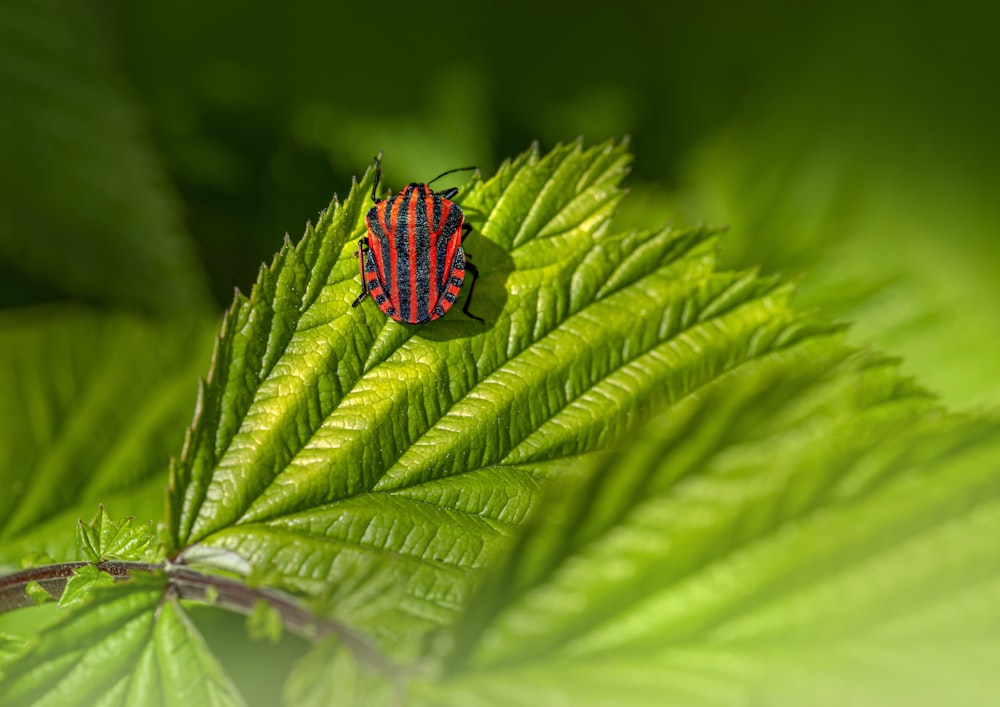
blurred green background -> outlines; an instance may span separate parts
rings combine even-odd
[[[486,174],[537,139],[543,149],[581,136],[589,143],[629,135],[636,158],[620,225],[729,224],[722,258],[729,267],[760,266],[798,279],[802,304],[854,322],[852,338],[906,358],[906,369],[956,408],[1000,403],[1000,312],[1000,207],[995,196],[1000,185],[999,9],[986,3],[866,2],[811,4],[788,1],[681,3],[482,2],[476,3],[265,3],[3,0],[0,17],[0,307],[41,312],[66,305],[215,317],[230,300],[235,286],[246,292],[287,231],[293,237],[382,150],[388,186],[427,179],[448,168],[477,163]]]

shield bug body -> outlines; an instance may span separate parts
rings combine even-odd
[[[369,295],[386,315],[401,323],[420,324],[443,316],[457,300],[467,271],[473,278],[463,311],[468,317],[483,321],[468,311],[479,271],[468,259],[461,245],[471,229],[460,207],[450,200],[458,193],[457,187],[436,193],[429,187],[436,179],[459,170],[449,170],[427,184],[412,183],[396,195],[378,200],[376,193],[381,175],[381,160],[375,158],[376,172],[371,198],[375,205],[366,214],[368,236],[359,240],[358,252],[362,291],[351,306],[356,307]]]

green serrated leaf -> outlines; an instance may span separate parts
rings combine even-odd
[[[285,587],[315,596],[359,582],[372,587],[372,566],[402,589],[402,599],[368,628],[387,632],[387,644],[450,620],[482,569],[493,561],[531,511],[547,478],[571,473],[653,412],[732,369],[829,330],[809,323],[788,307],[788,289],[749,273],[715,273],[713,234],[708,230],[608,233],[607,228],[630,157],[619,144],[586,149],[575,143],[542,157],[534,150],[501,167],[495,178],[472,184],[458,197],[475,229],[467,244],[481,270],[475,301],[486,325],[455,314],[416,328],[389,321],[369,302],[350,308],[359,288],[355,251],[371,189],[371,172],[342,203],[336,202],[296,247],[286,243],[247,298],[239,296],[227,315],[194,426],[172,477],[170,501],[175,550],[211,545],[236,552],[253,565],[277,573]]]
[[[150,547],[156,540],[151,521],[139,526],[133,525],[134,518],[130,517],[115,521],[110,518],[103,504],[89,524],[80,519],[77,522],[77,537],[85,557],[91,562],[98,563],[108,559],[116,559],[126,561],[135,561],[152,559],[150,555]]]
[[[0,419],[4,420],[4,440],[0,451],[0,543],[0,562],[16,563],[24,555],[46,554],[59,561],[77,560],[79,549],[72,532],[65,532],[81,517],[90,517],[99,502],[141,517],[160,518],[169,457],[181,440],[197,390],[193,382],[208,356],[209,320],[194,318],[155,321],[132,314],[108,314],[80,308],[48,308],[0,313]]]
[[[0,705],[100,705],[104,707],[115,705],[243,705],[243,700],[175,599],[164,597],[165,579],[162,575],[135,575],[132,580],[93,593],[93,600],[69,614],[42,633],[29,651],[6,666]]]
[[[415,704],[733,705],[938,704],[957,694],[962,704],[986,705],[1000,686],[988,664],[1000,656],[1000,601],[1000,552],[1000,420],[944,416],[919,389],[900,379],[894,363],[868,356],[823,355],[811,341],[724,375],[706,389],[683,400],[603,461],[580,483],[558,485],[503,561],[494,567],[454,631],[441,681],[415,684]]]
[[[111,575],[98,569],[96,565],[88,564],[74,570],[73,576],[68,579],[64,589],[58,601],[58,606],[62,609],[71,608],[82,605],[87,599],[94,588],[112,586],[115,580]]]

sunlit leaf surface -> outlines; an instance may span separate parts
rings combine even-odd
[[[611,233],[606,230],[629,158],[621,145],[585,149],[573,144],[541,157],[533,151],[504,166],[488,182],[474,181],[458,197],[476,231],[465,244],[482,271],[474,305],[486,324],[462,316],[457,308],[443,319],[415,328],[388,320],[370,301],[350,309],[359,288],[356,246],[370,202],[371,174],[342,202],[335,203],[297,246],[285,245],[247,298],[240,296],[227,316],[195,425],[173,476],[171,520],[177,549],[210,545],[232,550],[287,587],[313,595],[370,596],[362,613],[338,618],[389,635],[393,641],[450,621],[482,569],[491,563],[530,512],[546,479],[572,474],[652,411],[744,364],[824,330],[795,314],[787,304],[788,288],[750,273],[715,273],[713,238],[706,230]]]

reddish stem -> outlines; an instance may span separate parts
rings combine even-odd
[[[246,615],[250,614],[259,601],[264,601],[280,615],[284,629],[310,641],[334,635],[352,652],[359,661],[375,669],[391,674],[395,671],[382,654],[371,646],[360,636],[341,624],[317,617],[298,603],[294,597],[273,589],[254,588],[229,578],[197,572],[181,565],[114,561],[106,561],[96,564],[100,570],[122,580],[128,579],[135,572],[164,572],[167,578],[166,591],[172,592],[181,599],[207,604]],[[58,599],[75,570],[91,563],[83,562],[70,562],[37,567],[0,577],[0,613],[20,608],[35,606],[35,601],[24,591],[29,583],[36,582],[54,599]]]

